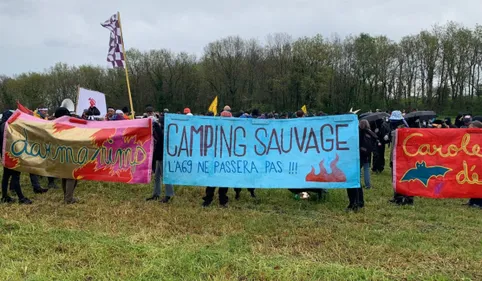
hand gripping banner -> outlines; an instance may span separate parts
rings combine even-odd
[[[435,198],[482,198],[482,129],[398,129],[397,133],[394,160],[394,189],[399,193],[410,196],[417,196]]]
[[[152,119],[146,119],[119,121],[87,121],[66,116],[59,118],[54,121],[46,121],[21,112],[17,110],[7,122],[4,135],[2,162],[5,167],[23,172],[44,176],[59,178],[113,182],[136,183],[149,183],[151,175],[153,141],[152,139]]]
[[[357,116],[353,114],[321,117],[279,120],[188,116],[184,115],[166,114],[165,119],[164,182],[169,184],[199,186],[263,188],[352,188],[360,186],[360,169],[358,125]]]

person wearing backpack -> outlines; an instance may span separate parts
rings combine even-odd
[[[360,120],[359,127],[359,137],[360,159],[360,166],[364,171],[364,175],[365,185],[367,188],[371,188],[370,179],[370,170],[369,161],[371,154],[376,148],[379,145],[381,145],[376,134],[370,130],[370,123],[366,120]],[[347,212],[351,210],[356,211],[364,207],[364,199],[363,190],[360,186],[355,188],[348,188],[347,193],[349,200],[349,204],[347,208]]]
[[[163,165],[164,143],[164,116],[160,116],[159,121],[155,120],[153,116],[147,118],[151,118],[153,123],[153,137],[154,143],[153,164],[153,168],[155,176],[153,193],[151,197],[147,198],[146,201],[158,200],[161,194],[163,171]],[[174,187],[170,184],[166,184],[165,187],[166,191],[166,195],[159,201],[162,203],[168,203],[174,195]]]

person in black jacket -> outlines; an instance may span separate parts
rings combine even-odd
[[[385,165],[385,145],[389,143],[390,133],[390,125],[382,119],[380,119],[374,122],[375,127],[373,132],[377,134],[378,139],[381,143],[381,145],[377,147],[373,154],[372,171],[376,173],[380,173],[383,172]]]
[[[155,176],[154,187],[152,196],[146,199],[147,201],[156,200],[160,199],[161,192],[163,171],[164,137],[164,116],[160,116],[159,121],[154,119],[156,118],[150,117],[153,121],[153,134],[154,142],[153,165],[152,165],[154,172]],[[159,201],[162,203],[168,203],[170,199],[174,196],[174,187],[170,183],[165,185],[166,190],[166,194],[164,198]]]
[[[469,206],[473,207],[482,208],[482,198],[471,198],[468,203]],[[482,123],[479,121],[474,121],[467,127],[469,128],[473,128],[482,129]]]
[[[10,188],[14,190],[18,197],[20,204],[32,204],[32,201],[23,195],[20,185],[20,172],[5,167],[3,168],[2,189],[2,195],[1,202],[6,203],[13,203],[15,200],[8,195],[8,186],[10,181]],[[3,113],[2,118],[0,124],[0,158],[3,154],[3,139],[5,128],[6,123],[11,116],[12,112],[8,110]]]
[[[370,189],[369,160],[372,152],[376,149],[378,145],[381,145],[376,134],[370,130],[370,126],[368,120],[360,120],[359,129],[359,137],[360,159],[360,167],[364,169],[364,178],[366,187]],[[359,209],[364,207],[364,199],[363,190],[360,186],[355,188],[348,188],[347,193],[349,200],[349,204],[347,208],[347,212],[351,210],[356,211]]]

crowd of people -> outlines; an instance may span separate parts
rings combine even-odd
[[[370,169],[375,174],[383,172],[385,168],[385,150],[388,145],[391,149],[389,160],[391,169],[393,162],[393,152],[397,129],[409,127],[416,128],[482,128],[482,118],[473,116],[468,113],[462,113],[458,115],[452,125],[451,118],[435,119],[435,113],[419,114],[407,114],[401,111],[382,112],[378,110],[360,115],[359,127],[360,167],[363,172],[363,184],[360,183],[360,187],[347,189],[347,193],[349,201],[347,211],[357,211],[365,206],[363,188],[370,189],[372,185],[370,179]],[[153,161],[154,184],[151,196],[145,199],[149,201],[158,200],[162,203],[169,203],[174,195],[174,185],[165,184],[165,195],[161,197],[162,189],[164,142],[164,115],[170,111],[166,108],[161,112],[157,112],[149,104],[141,118],[151,118],[153,122],[153,138],[154,142]],[[51,117],[46,108],[40,107],[32,113],[36,117],[50,120],[68,115],[88,120],[101,120],[112,121],[127,120],[131,118],[127,108],[117,109],[109,106],[106,116],[100,116],[100,111],[95,106],[85,109],[82,116],[78,116],[64,107],[59,107]],[[272,112],[262,113],[256,109],[249,112],[241,111],[234,113],[228,105],[217,115],[223,118],[247,118],[270,119],[305,118],[312,116],[326,116],[324,112],[309,114],[301,110],[291,113],[282,113]],[[20,172],[3,167],[2,194],[1,202],[10,203],[16,201],[7,194],[9,189],[15,192],[20,204],[32,204],[32,201],[23,195],[20,185]],[[74,198],[74,191],[77,185],[77,180],[69,179],[60,179],[64,195],[64,202],[68,204],[77,203],[78,199]],[[57,189],[56,179],[48,177],[48,189],[41,188],[38,175],[29,174],[34,193],[44,193],[51,189]],[[320,198],[327,192],[323,189],[313,188],[309,189],[288,189],[294,194],[295,198],[310,198],[310,193],[314,193]],[[413,197],[403,195],[395,192],[390,202],[401,205],[410,205],[414,203]],[[216,187],[206,187],[202,205],[205,207],[210,206],[214,199]],[[227,207],[229,200],[227,187],[218,188],[219,203],[223,207]],[[3,113],[0,125],[0,134],[3,143],[5,124],[14,111],[8,110]],[[468,205],[482,208],[482,199],[474,198],[469,200]],[[235,188],[235,200],[240,199],[241,188]],[[247,188],[252,198],[256,198],[256,193],[254,188]],[[188,107],[181,112],[189,117],[193,115]],[[214,116],[214,112],[207,112],[202,116]]]

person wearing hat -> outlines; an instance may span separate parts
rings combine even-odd
[[[472,120],[472,116],[470,115],[465,115],[463,119],[463,126],[462,124],[461,128],[469,128],[470,124],[471,126]]]
[[[231,114],[231,109],[227,104],[223,109],[223,110],[220,115],[222,117],[233,117],[232,112]]]
[[[146,106],[145,111],[145,117],[154,116],[154,109],[151,105],[147,105],[149,106]]]
[[[115,115],[113,115],[112,120],[121,121],[121,120],[125,120],[125,118],[124,114],[122,110],[116,110],[115,113]]]
[[[17,195],[19,200],[19,204],[32,204],[32,201],[23,195],[20,184],[20,172],[5,167],[3,168],[2,189],[2,197],[0,202],[5,203],[13,203],[15,200],[8,195],[8,187],[10,182],[10,189],[13,189]],[[9,109],[2,114],[2,117],[0,123],[0,159],[3,154],[3,138],[5,130],[6,123],[13,113]]]
[[[402,128],[408,127],[407,123],[404,118],[400,111],[393,111],[389,119],[391,128],[392,129],[391,136],[391,140],[392,146],[391,144],[390,161],[390,166],[392,169],[392,178],[394,173],[393,168],[393,159],[396,141],[396,130]],[[394,192],[394,195],[390,202],[400,205],[413,205],[414,201],[412,196],[407,196]]]

